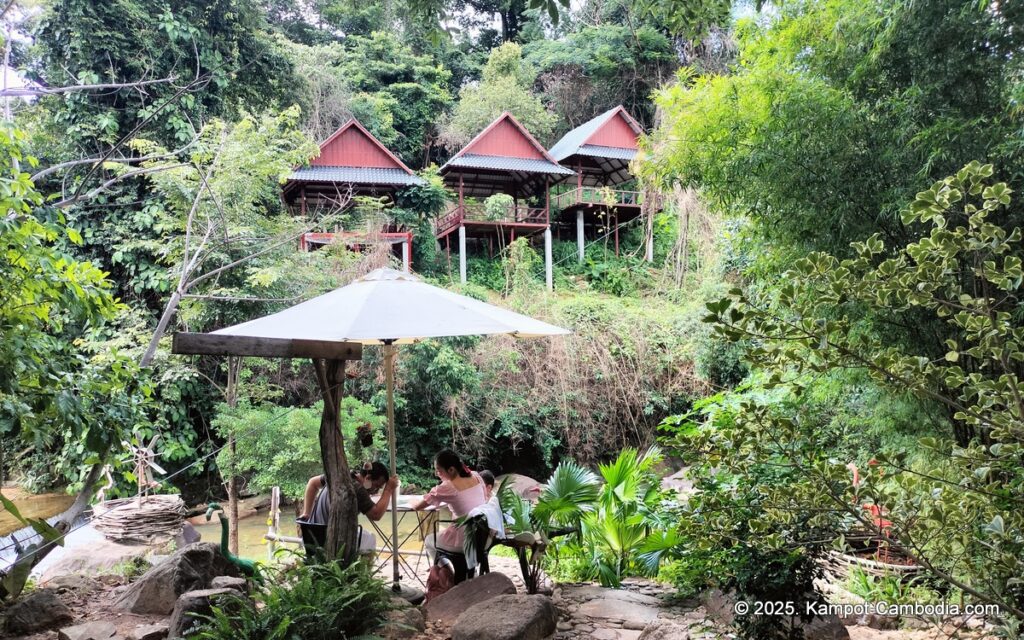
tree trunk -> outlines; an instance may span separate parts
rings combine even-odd
[[[357,504],[349,466],[346,456],[340,426],[340,403],[343,393],[344,369],[345,362],[338,360],[313,360],[324,401],[319,437],[322,457],[330,499],[330,508],[327,527],[325,551],[328,558],[339,560],[349,565],[357,556]]]

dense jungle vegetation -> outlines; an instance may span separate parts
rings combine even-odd
[[[122,442],[161,436],[158,449],[176,487],[197,501],[221,494],[228,467],[257,491],[278,483],[293,495],[316,469],[317,389],[309,363],[246,359],[231,387],[223,359],[171,357],[166,336],[175,330],[208,331],[275,311],[333,288],[393,258],[381,252],[296,251],[298,233],[389,219],[415,231],[414,269],[430,281],[574,329],[564,341],[452,338],[403,347],[398,362],[399,472],[407,483],[430,486],[432,453],[452,445],[482,468],[556,479],[587,506],[561,512],[517,504],[522,527],[577,524],[582,532],[545,560],[551,573],[615,584],[627,573],[658,574],[688,596],[711,586],[754,598],[815,599],[820,559],[865,531],[901,548],[927,571],[927,596],[998,604],[1006,637],[1019,637],[1024,616],[1024,344],[1020,305],[1024,171],[1024,6],[1010,2],[879,0],[728,1],[588,0],[570,8],[552,0],[389,0],[209,0],[186,2],[47,0],[9,5],[4,15],[8,62],[33,89],[31,99],[11,99],[0,143],[0,357],[0,475],[34,489],[93,490],[105,464],[115,471],[114,493],[135,491]],[[555,241],[555,292],[545,293],[542,259],[526,238],[469,263],[469,284],[462,287],[429,227],[449,199],[436,167],[502,111],[509,110],[546,146],[577,125],[621,103],[649,130],[634,168],[640,184],[663,194],[663,211],[622,229],[620,256],[604,238],[577,264],[575,242]],[[281,204],[279,179],[315,153],[316,144],[353,116],[427,180],[389,202],[361,201],[350,209],[293,216]],[[379,353],[369,348],[346,387],[344,434],[357,460],[382,450],[383,376]],[[680,503],[657,491],[659,475],[687,466],[697,494]],[[750,637],[768,634],[770,621],[752,616],[739,622]],[[647,236],[654,238],[654,262],[642,260]],[[230,435],[238,442],[234,458],[220,448]],[[365,424],[374,432],[369,445],[356,436]]]

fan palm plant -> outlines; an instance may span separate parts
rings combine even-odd
[[[591,471],[571,461],[564,461],[556,468],[535,505],[516,494],[506,480],[498,488],[499,502],[507,520],[506,532],[515,540],[513,544],[518,557],[525,584],[529,593],[535,593],[538,587],[544,558],[552,538],[581,531],[581,521],[585,514],[594,509],[600,488],[599,479]]]
[[[665,554],[678,546],[679,538],[671,523],[665,520],[662,507],[664,500],[655,468],[663,459],[660,448],[653,446],[642,453],[633,448],[624,449],[613,462],[600,465],[599,470],[604,482],[599,494],[596,509],[583,518],[584,544],[597,577],[604,586],[619,586],[624,575],[631,573],[655,575]]]

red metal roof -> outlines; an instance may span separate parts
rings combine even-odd
[[[320,155],[310,161],[310,165],[324,167],[347,167],[399,169],[411,175],[414,173],[398,158],[392,153],[356,120],[352,119],[343,125],[320,145]]]
[[[504,112],[454,156],[452,160],[466,154],[544,160],[558,164],[526,129],[508,112]]]

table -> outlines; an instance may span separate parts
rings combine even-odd
[[[421,544],[427,535],[433,533],[436,539],[438,517],[438,510],[431,505],[421,511],[416,511],[411,508],[422,500],[422,496],[412,495],[400,495],[397,510],[400,529],[406,518],[411,515],[417,518],[416,526],[405,533],[398,532],[397,556],[401,565],[425,588],[425,583],[418,575],[421,559],[427,555],[422,544],[420,551],[402,550],[403,546],[418,533]],[[370,520],[371,525],[383,542],[376,550],[381,555],[386,554],[387,558],[377,563],[374,573],[379,572],[391,564],[391,555],[394,551],[390,528],[391,505],[389,500],[388,509],[379,522]],[[408,558],[412,556],[416,556],[415,569],[410,563]],[[381,528],[380,523],[384,523],[388,531]]]

